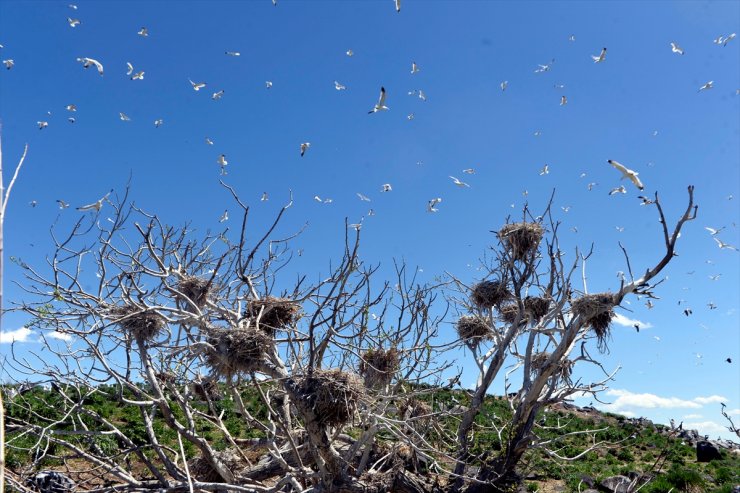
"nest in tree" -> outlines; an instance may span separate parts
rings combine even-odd
[[[261,299],[254,299],[249,301],[244,315],[256,321],[259,316],[259,327],[267,332],[271,333],[288,327],[295,323],[298,319],[300,314],[300,305],[294,301],[286,298],[268,296]]]
[[[318,423],[334,426],[342,425],[350,421],[356,410],[359,402],[364,395],[364,387],[362,381],[357,375],[336,370],[316,370],[310,375],[301,376],[294,379],[293,391],[295,394],[292,399],[303,415],[311,415]]]
[[[499,232],[498,235],[511,256],[515,260],[525,260],[536,251],[543,236],[544,230],[542,226],[538,223],[521,222],[504,225]]]
[[[431,405],[419,399],[412,397],[402,402],[398,408],[399,417],[404,420],[412,421],[415,425],[425,427],[431,422],[431,415],[433,410]]]
[[[180,280],[177,287],[178,291],[184,295],[187,299],[182,299],[187,306],[189,304],[188,300],[195,304],[201,310],[206,304],[212,285],[211,281],[194,276],[187,276]]]
[[[198,397],[201,400],[205,401],[210,400],[215,401],[222,400],[223,396],[217,382],[212,379],[204,379],[204,380],[193,382],[191,386],[194,395]]]
[[[541,373],[552,353],[546,352],[539,352],[532,355],[530,362],[530,368],[532,372],[537,374]]]
[[[481,308],[487,308],[498,305],[505,300],[510,297],[510,293],[504,282],[496,281],[482,281],[473,287],[471,298],[474,304]]]
[[[210,483],[224,483],[225,481],[218,473],[207,458],[202,456],[188,460],[189,473],[198,481]],[[235,448],[228,448],[221,451],[215,451],[214,454],[226,467],[233,474],[237,476],[249,465]]]
[[[120,327],[122,331],[130,334],[137,340],[141,340],[145,341],[153,339],[163,331],[166,326],[166,322],[165,318],[154,310],[144,309],[138,307],[134,305],[117,305],[106,307],[107,317]]]
[[[210,346],[205,353],[205,361],[215,374],[229,378],[236,373],[247,373],[257,370],[264,360],[264,356],[274,343],[273,339],[264,332],[251,327],[246,329],[218,330],[212,330],[208,332],[207,342]]]
[[[509,324],[513,324],[516,320],[517,316],[519,313],[519,308],[517,303],[509,303],[502,306],[499,309],[500,316],[503,321]]]
[[[364,379],[365,385],[369,387],[384,386],[390,383],[394,375],[399,368],[399,351],[395,348],[385,349],[380,348],[376,349],[370,349],[363,354],[360,360],[359,367],[359,373]]]
[[[476,344],[485,339],[492,339],[493,334],[493,330],[486,320],[481,317],[473,315],[474,316],[463,316],[456,322],[456,329],[460,339]]]
[[[609,336],[610,323],[615,314],[613,310],[614,304],[613,294],[607,292],[589,295],[585,295],[575,300],[571,304],[572,310],[575,315],[579,315],[584,321],[584,325],[592,328],[597,337],[599,349],[603,351],[606,349],[606,343]]]
[[[545,316],[549,309],[549,300],[545,298],[541,297],[537,297],[527,296],[524,301],[524,306],[525,310],[531,313],[534,319],[539,319]]]

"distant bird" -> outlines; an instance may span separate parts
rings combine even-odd
[[[391,184],[387,183],[385,184],[383,184],[382,187],[381,192],[388,192],[392,191],[392,187]]]
[[[438,210],[436,207],[442,200],[442,198],[437,197],[439,198],[434,198],[429,201],[428,200],[427,208],[427,212],[438,212]]]
[[[607,48],[604,47],[598,56],[591,55],[591,57],[594,61],[594,63],[599,63],[604,61],[606,56]]]
[[[590,191],[599,183],[595,182],[590,182],[592,183],[588,183],[587,186],[588,191]]]
[[[208,137],[206,137],[205,140],[206,144],[210,145],[214,145],[213,141]]]
[[[730,364],[732,363],[732,360],[729,356],[725,361]]]
[[[218,164],[222,167],[226,166],[228,163],[228,161],[226,159],[225,154],[221,154],[218,158],[217,160],[217,164]]]
[[[711,310],[715,310],[717,307],[716,303],[710,302],[708,304],[707,302],[707,307]]]
[[[311,144],[310,142],[305,142],[300,144],[300,156],[303,157],[306,151],[310,148]]]
[[[99,74],[103,77],[104,71],[103,65],[98,61],[94,59],[86,57],[81,57],[76,60],[84,65],[82,66],[86,69],[93,65],[95,66]]]
[[[684,55],[684,50],[674,42],[671,42],[670,45],[673,53],[676,53],[680,55]]]
[[[77,10],[77,5],[71,4],[70,5],[69,3],[68,8],[75,10]]]
[[[354,54],[353,50],[349,49],[346,51],[346,55],[349,57],[352,57]]]
[[[76,112],[77,108],[76,105],[72,104],[68,105],[65,108],[67,111]]]
[[[475,174],[475,169],[473,168],[468,168],[461,171],[464,173],[467,174]]]
[[[708,278],[713,281],[718,281],[722,274],[721,273],[719,274],[713,275],[709,275]]]
[[[77,211],[89,211],[93,210],[99,212],[103,206],[103,202],[108,200],[108,196],[112,193],[113,190],[111,190],[97,201],[93,203],[79,207],[77,207]]]
[[[718,245],[720,249],[729,249],[733,250],[738,251],[738,248],[732,245],[722,242],[719,238],[713,237],[713,238]]]
[[[725,229],[725,227],[718,228],[718,229],[707,227],[703,228],[706,230],[713,236]]]
[[[683,310],[683,314],[688,317],[689,316],[694,312],[689,308],[687,308]]]
[[[69,204],[64,201],[60,199],[57,199],[56,202],[58,203],[59,207],[59,209],[65,209],[69,207]]]
[[[617,226],[614,228],[618,231],[616,232],[624,232],[625,227]]]
[[[13,59],[5,59],[7,60],[3,60],[2,62],[6,69],[9,70],[13,67],[15,63]]]
[[[633,326],[636,330],[638,334],[640,331],[640,325],[637,323],[636,323]]]
[[[419,89],[418,92],[418,97],[423,101],[427,101],[427,98],[423,90]]]
[[[459,179],[455,177],[450,175],[449,178],[452,179],[453,183],[454,184],[459,187],[464,188],[468,187],[469,189],[470,185],[466,183],[459,180]]]
[[[697,92],[699,92],[713,88],[713,81],[708,81],[708,82],[701,86]]]
[[[265,82],[266,88],[268,89],[272,88],[273,84],[273,82],[268,80],[268,81]]]
[[[260,201],[268,201],[269,199],[268,193],[267,192],[263,192],[262,197],[261,195]]]
[[[655,306],[649,298],[646,303],[646,307],[649,309],[651,309]]]
[[[222,223],[229,219],[228,213],[228,210],[225,210],[224,212],[219,219],[219,223]]]
[[[212,100],[220,100],[223,96],[225,91],[223,90],[221,90],[212,94]]]
[[[139,71],[131,76],[130,80],[143,80],[145,72],[143,71]]]
[[[736,33],[733,33],[729,35],[725,37],[726,36],[720,36],[714,40],[713,41],[714,43],[719,45],[726,46],[728,42],[736,37]]]
[[[618,162],[611,159],[607,162],[622,173],[622,179],[629,179],[638,189],[642,191],[644,187],[638,176],[638,173],[634,171],[627,168]]]
[[[537,130],[532,134],[536,137],[542,136],[541,135],[541,130]]]
[[[372,200],[363,194],[358,192],[356,194],[358,198],[362,201],[370,202]]]
[[[401,0],[394,0],[395,6],[396,11],[400,13],[401,7]]]
[[[142,27],[137,33],[139,35],[143,37],[147,37],[148,35],[148,30],[146,27]]]
[[[154,124],[157,129],[158,128],[163,124],[163,119],[158,119],[154,121]]]
[[[542,176],[548,174],[549,174],[549,165],[545,164],[541,170],[539,171],[539,175]]]
[[[73,117],[68,117],[68,122],[73,123],[77,122],[75,121],[77,120]]]
[[[126,75],[130,76],[133,73],[134,69],[133,65],[129,62],[126,63],[127,67],[127,70]]]
[[[571,206],[561,206],[561,211],[562,209],[564,213],[568,213],[571,208]]]
[[[618,186],[620,187],[612,188],[614,189],[610,190],[608,194],[611,196],[618,193],[624,194],[628,193],[627,192],[626,188],[622,185]]]
[[[37,201],[35,200],[33,200],[29,202],[29,205],[33,208],[35,208],[37,204]]]
[[[551,64],[542,65],[544,64],[538,64],[538,68],[533,72],[537,73],[542,73],[547,72],[551,70],[551,66],[554,62],[554,58],[550,63]]]
[[[129,117],[125,114],[123,112],[119,112],[119,118],[123,121],[131,121],[130,117]]]
[[[575,42],[575,35],[571,34],[568,39],[568,41],[573,42]]]
[[[81,23],[79,19],[75,19],[68,17],[68,19],[67,20],[70,26],[70,27],[74,28],[79,25]]]
[[[638,196],[638,200],[639,198],[641,201],[640,205],[649,205],[654,203],[654,201],[644,196]]]
[[[46,121],[37,121],[37,123],[39,130],[43,130],[44,128],[48,127],[48,122]]]
[[[419,66],[415,63],[417,62],[412,61],[412,63],[411,74],[415,74],[419,72],[420,70]]]
[[[408,114],[406,118],[410,121],[414,119],[415,117],[414,113],[409,113],[411,114]]]
[[[334,82],[335,88],[337,91],[346,90],[346,86],[342,84],[335,80]]]
[[[567,98],[564,94],[563,96],[561,96],[560,106],[565,106],[567,103]]]
[[[225,54],[231,56],[237,57],[241,55],[240,52],[230,51],[226,51]]]
[[[508,86],[508,81],[503,81],[500,83],[500,87],[502,91],[505,91]]]
[[[383,86],[381,90],[378,102],[375,105],[367,114],[372,114],[378,112],[378,111],[389,110],[385,103],[386,99],[386,92]]]
[[[192,88],[196,91],[198,91],[203,88],[206,87],[206,83],[202,82],[201,83],[197,83],[193,81],[190,79],[188,79],[191,84]]]

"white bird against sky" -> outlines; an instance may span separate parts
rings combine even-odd
[[[346,86],[342,84],[335,80],[334,83],[335,88],[337,91],[346,90]]]
[[[72,104],[68,105],[65,108],[67,111],[76,112],[77,108],[76,105]]]
[[[352,49],[348,49],[345,54],[349,57],[351,57],[355,54],[354,53]]]
[[[155,128],[159,128],[163,123],[163,119],[158,119],[154,121]]]
[[[195,82],[190,79],[188,79],[192,87],[195,91],[198,91],[203,88],[206,87],[206,83],[202,82],[198,83]]]
[[[673,42],[671,42],[670,45],[673,53],[676,53],[680,55],[684,55],[684,51],[677,43]]]
[[[46,121],[37,121],[37,123],[39,130],[43,130],[44,128],[48,127],[48,122]]]
[[[358,198],[362,201],[369,202],[372,200],[363,194],[358,192],[356,194]]]
[[[68,19],[67,20],[70,26],[70,27],[74,28],[82,23],[81,22],[79,19],[77,19],[68,17]]]
[[[549,174],[549,165],[546,164],[540,169],[539,174],[541,176],[548,174]]]
[[[378,102],[375,105],[367,114],[372,114],[378,112],[378,111],[389,110],[389,107],[386,106],[386,91],[384,87],[381,87],[381,90]]]
[[[417,62],[412,61],[412,65],[411,72],[412,75],[418,73],[420,70],[419,66],[415,63]]]
[[[462,172],[466,174],[475,174],[475,169],[473,168],[466,168],[468,169],[463,169]]]
[[[86,57],[77,57],[77,61],[83,64],[83,67],[86,69],[93,65],[95,66],[99,74],[103,77],[104,71],[104,67],[100,62],[95,59],[90,58]]]
[[[395,6],[396,11],[400,13],[401,7],[401,0],[394,0]]]
[[[505,91],[507,89],[508,85],[508,81],[503,81],[500,83],[500,87],[502,91]]]
[[[131,121],[131,118],[126,115],[125,113],[121,112],[119,112],[119,118],[123,121]]]
[[[225,91],[223,90],[221,90],[212,94],[212,100],[220,100],[223,96]]]
[[[717,229],[709,227],[707,227],[703,228],[706,230],[713,236],[717,235],[718,233],[725,229],[725,227],[717,228]]]
[[[300,156],[303,157],[307,150],[310,148],[311,144],[310,142],[305,142],[300,144]]]
[[[382,185],[381,192],[388,192],[392,191],[392,187],[390,183],[387,183]]]
[[[133,73],[134,69],[133,65],[129,62],[126,63],[127,67],[127,70],[126,75],[129,76]]]
[[[732,245],[725,243],[717,237],[713,237],[714,241],[717,243],[719,248],[722,249],[728,249],[736,251],[740,251],[738,248]]]
[[[627,193],[627,191],[623,184],[618,187],[614,188],[609,191],[608,195],[610,196],[614,195],[618,193],[625,194]]]
[[[442,200],[443,199],[439,197],[429,200],[427,206],[427,212],[438,212],[438,210],[436,207]]]
[[[591,57],[594,61],[594,63],[599,63],[604,61],[606,55],[607,49],[608,48],[604,47],[598,56],[591,55]]]
[[[703,85],[699,88],[697,92],[699,92],[713,88],[714,81],[709,81]]]
[[[145,72],[143,71],[139,71],[131,76],[130,80],[143,80]]]
[[[241,55],[241,53],[240,52],[232,51],[226,51],[225,54],[230,56],[237,57]]]
[[[470,185],[466,183],[461,181],[457,178],[453,176],[450,175],[449,178],[451,178],[454,184],[459,187],[463,188],[467,187],[468,189],[470,186]]]
[[[142,27],[137,33],[139,36],[146,37],[148,36],[148,28],[144,27]]]
[[[643,190],[644,186],[638,177],[638,173],[632,170],[627,168],[623,165],[616,161],[610,159],[607,162],[622,173],[622,179],[629,179],[638,189]]]
[[[218,164],[222,167],[226,166],[228,163],[228,161],[226,159],[225,154],[221,154],[218,158],[217,160],[217,164]]]
[[[13,59],[5,59],[7,60],[3,60],[2,62],[6,69],[9,70],[13,67],[15,63]]]
[[[112,190],[105,194],[105,195],[95,202],[83,206],[77,207],[77,211],[93,211],[99,212],[103,206],[103,202],[108,200],[108,196],[114,191]]]
[[[272,88],[273,84],[273,82],[268,80],[268,81],[265,82],[266,88],[268,89]]]

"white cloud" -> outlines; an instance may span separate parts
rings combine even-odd
[[[56,339],[64,341],[69,341],[72,339],[72,335],[65,333],[63,333],[58,331],[54,331],[47,334],[48,338]]]
[[[737,409],[734,409],[726,411],[728,415],[740,415],[740,408],[735,408]]]
[[[676,408],[700,409],[706,404],[721,402],[727,400],[725,397],[716,395],[705,397],[701,396],[688,400],[675,397],[664,397],[649,393],[635,393],[622,389],[609,389],[605,395],[616,397],[614,402],[605,406],[606,410],[614,412],[622,412],[622,410],[629,408],[643,408],[652,409],[661,408],[665,409]]]
[[[701,421],[699,422],[685,422],[683,426],[684,429],[695,429],[701,434],[716,435],[724,433],[728,431],[726,427],[713,421]]]
[[[650,322],[645,322],[635,319],[631,319],[619,313],[617,313],[612,319],[613,322],[619,325],[632,328],[636,325],[639,325],[640,329],[646,329],[654,327]]]
[[[683,418],[684,420],[699,419],[703,417],[701,414],[686,414],[688,415],[684,415]]]
[[[721,402],[725,401],[728,399],[726,397],[715,395],[711,395],[713,396],[705,397],[698,397],[694,399],[694,401],[700,404],[720,403]]]
[[[0,333],[0,343],[27,342],[29,337],[32,333],[32,331],[26,327],[22,327],[18,329],[10,331],[4,331]]]

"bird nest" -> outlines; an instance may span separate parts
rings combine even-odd
[[[191,302],[201,309],[206,305],[210,291],[212,286],[212,282],[196,276],[185,276],[178,284],[177,289],[184,297],[179,297],[187,304]]]
[[[278,330],[284,329],[294,324],[298,319],[300,315],[300,305],[295,301],[285,298],[268,296],[261,299],[253,299],[248,302],[245,315],[255,321],[259,318],[259,327],[267,332],[271,334]]]
[[[613,294],[607,292],[589,295],[585,295],[571,302],[572,313],[579,316],[584,320],[583,325],[591,327],[597,337],[599,350],[603,351],[606,350],[606,345],[610,332],[610,323],[615,314],[613,310],[614,304]]]
[[[430,422],[433,409],[431,405],[415,397],[404,400],[398,407],[399,418],[403,420],[410,421],[417,425],[426,426]]]
[[[215,374],[229,378],[236,373],[247,373],[257,370],[261,365],[268,350],[273,346],[274,342],[270,335],[254,328],[225,330],[215,329],[210,330],[206,341],[210,345],[205,353],[205,362]]]
[[[497,306],[511,295],[505,283],[498,281],[482,281],[473,287],[471,298],[474,304],[481,308],[488,308],[493,306]]]
[[[199,481],[209,483],[224,483],[225,481],[218,473],[209,460],[202,456],[188,460],[188,468],[191,475]],[[236,449],[232,448],[228,448],[221,451],[215,451],[214,454],[218,460],[222,462],[227,469],[237,476],[249,465]]]
[[[145,341],[152,340],[164,330],[166,326],[166,319],[156,311],[132,305],[114,305],[105,307],[106,317],[119,326],[122,331],[131,335],[137,340]]]
[[[513,324],[519,314],[519,308],[517,303],[507,303],[509,304],[502,305],[499,309],[500,318],[506,323]]]
[[[354,415],[359,403],[364,395],[364,389],[363,382],[357,375],[334,369],[332,370],[315,370],[313,373],[295,378],[291,387],[293,393],[292,400],[304,416],[308,416],[321,424],[333,426],[338,426],[349,422]]]
[[[534,319],[539,319],[545,316],[549,309],[549,300],[541,297],[537,297],[527,296],[524,301],[524,307],[526,311],[530,312]]]
[[[223,396],[216,380],[209,378],[193,382],[191,386],[194,395],[202,401],[209,401],[207,400],[215,401],[222,400]]]
[[[539,352],[532,355],[530,362],[530,369],[533,374],[538,375],[542,373],[545,370],[547,362],[551,355],[549,352]],[[560,363],[560,364],[554,375],[563,380],[568,380],[572,372],[574,362],[567,359]]]
[[[461,340],[468,341],[476,344],[485,339],[491,339],[493,335],[493,330],[486,320],[481,317],[473,315],[473,316],[466,315],[461,317],[456,324],[456,330]]]
[[[499,231],[498,236],[509,253],[514,260],[525,260],[536,252],[544,233],[543,227],[538,223],[521,222],[504,225]]]
[[[394,375],[399,368],[399,351],[395,348],[385,349],[380,348],[376,349],[370,349],[363,354],[360,360],[359,367],[359,373],[364,379],[365,385],[368,387],[384,386],[390,383]]]

